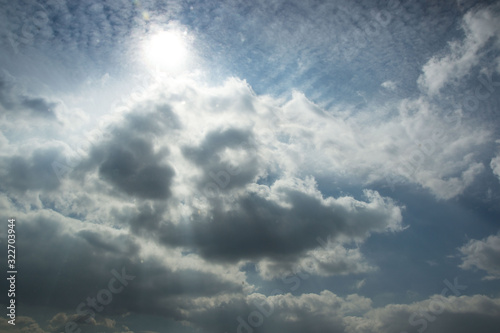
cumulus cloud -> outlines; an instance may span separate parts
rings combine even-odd
[[[356,294],[340,297],[329,291],[323,291],[318,294],[303,294],[299,296],[284,294],[279,290],[275,290],[276,295],[266,296],[259,294],[252,294],[246,297],[202,299],[186,313],[186,318],[212,332],[220,330],[243,332],[272,332],[284,327],[291,332],[303,332],[304,330],[352,333],[357,332],[376,333],[383,332],[396,333],[415,330],[434,332],[468,332],[473,325],[480,325],[483,332],[495,332],[499,322],[500,300],[481,295],[467,296],[435,295],[425,300],[411,304],[391,304],[374,309],[370,300]],[[218,313],[224,313],[223,321]]]
[[[407,100],[400,104],[397,116],[385,122],[374,122],[370,130],[360,130],[364,123],[374,120],[368,112],[349,118],[323,109],[298,92],[286,104],[267,96],[257,96],[244,80],[232,79],[218,87],[207,88],[187,79],[180,82],[167,80],[155,90],[145,91],[143,96],[108,118],[102,132],[85,154],[72,164],[69,172],[59,183],[56,177],[48,186],[39,179],[29,182],[29,173],[50,165],[50,159],[61,160],[67,148],[60,148],[61,153],[45,154],[46,163],[42,165],[36,160],[23,162],[25,167],[7,168],[12,174],[23,173],[16,185],[23,191],[60,188],[66,196],[44,193],[42,198],[60,211],[92,222],[129,228],[135,233],[152,239],[170,248],[182,248],[208,259],[233,262],[254,260],[264,278],[275,278],[306,265],[317,275],[354,274],[369,272],[376,268],[364,259],[360,249],[349,248],[351,241],[361,243],[371,234],[402,230],[401,205],[368,189],[364,198],[324,195],[317,187],[315,178],[331,175],[357,181],[366,187],[394,175],[428,188],[439,198],[452,198],[463,192],[484,167],[474,159],[473,149],[490,138],[488,132],[470,132],[456,121],[457,117],[442,118],[432,103],[424,99]],[[327,251],[316,241],[319,236],[327,237],[334,244]],[[399,156],[406,150],[409,156],[402,162]],[[99,202],[108,202],[108,207],[99,207]],[[79,191],[71,188],[76,184],[83,187]]]
[[[306,253],[298,260],[293,261],[265,259],[259,261],[257,268],[260,274],[264,279],[285,278],[297,274],[307,276],[310,274],[318,276],[344,275],[366,273],[377,269],[370,265],[364,257],[359,248],[349,249],[340,244],[332,245],[326,244],[325,248],[317,248]],[[319,237],[320,242],[323,240]]]
[[[343,317],[368,310],[372,304],[370,300],[355,294],[342,298],[329,291],[323,291],[318,294],[304,294],[296,297],[289,294],[280,294],[280,290],[276,290],[277,295],[267,296],[260,294],[251,294],[245,297],[219,297],[212,299],[202,299],[186,312],[186,319],[198,325],[206,328],[208,332],[215,332],[221,329],[225,331],[250,332],[257,330],[264,332],[272,332],[282,327],[291,332],[301,332],[305,330],[322,331],[344,332],[344,326]],[[222,310],[223,318],[218,315]]]
[[[104,313],[108,315],[117,315],[129,312],[155,314],[173,318],[177,316],[179,310],[176,304],[180,298],[209,297],[218,294],[235,294],[251,291],[251,286],[242,284],[246,280],[245,274],[233,266],[211,264],[192,254],[184,254],[179,251],[167,251],[137,239],[124,230],[90,224],[71,219],[49,210],[39,210],[35,212],[19,213],[16,218],[24,222],[15,229],[24,235],[15,245],[24,250],[18,254],[18,261],[23,263],[25,275],[18,277],[18,283],[23,286],[16,295],[25,305],[65,309],[68,314],[88,315],[101,314],[87,306],[78,308],[81,302],[85,303],[88,297],[96,297],[100,289],[110,288],[108,282],[117,274],[132,276],[122,291],[111,296],[116,300],[109,302]],[[51,262],[52,269],[47,269],[46,262]]]
[[[163,130],[167,131],[178,126],[175,117],[167,106],[159,105],[152,112],[144,114],[128,114],[123,123],[115,126],[103,141],[98,142],[92,149],[89,158],[78,168],[88,173],[97,168],[99,177],[114,186],[119,192],[123,192],[129,195],[149,199],[167,199],[170,195],[170,184],[175,172],[166,160],[168,155],[168,145],[155,152],[154,141],[155,136]]]
[[[351,317],[346,318],[347,326],[345,332],[397,332],[417,330],[423,332],[467,332],[472,329],[472,325],[480,325],[482,332],[494,332],[499,322],[498,317],[500,309],[500,300],[482,295],[466,296],[445,296],[435,295],[426,300],[407,305],[392,304],[381,308],[372,309],[366,313],[361,318]]]
[[[316,256],[316,274],[325,275],[368,272],[374,268],[365,262],[359,249],[345,249],[340,243],[362,242],[372,233],[402,230],[401,208],[391,199],[382,197],[376,191],[365,191],[364,201],[347,196],[335,198],[323,195],[317,188],[313,177],[299,177],[300,166],[287,159],[284,163],[280,160],[296,140],[273,146],[270,140],[294,130],[294,108],[300,107],[323,119],[328,119],[325,112],[301,96],[284,107],[285,116],[265,97],[257,97],[245,82],[233,79],[221,87],[208,90],[190,82],[185,85],[168,86],[161,96],[151,95],[139,101],[124,112],[113,116],[104,128],[105,133],[93,142],[87,154],[71,165],[70,171],[59,186],[65,195],[43,193],[41,207],[48,202],[62,212],[97,223],[130,227],[131,231],[155,240],[169,247],[181,247],[207,258],[225,261],[254,260],[282,260],[291,269],[311,256]],[[316,252],[320,245],[315,238],[324,235],[337,244],[330,249]],[[241,105],[228,104],[230,95],[241,96]],[[320,119],[313,118],[308,121],[315,127]],[[197,115],[184,110],[197,111],[202,106],[204,110]],[[283,271],[277,273],[262,273],[266,276],[279,276]],[[98,202],[108,201],[108,207],[99,207]],[[284,128],[284,132],[276,132],[274,125]],[[82,190],[73,189],[74,184],[81,184]],[[28,189],[35,191],[40,188],[32,184]],[[245,107],[245,115],[236,115]],[[221,117],[210,117],[214,112]],[[270,125],[268,118],[277,123]],[[156,200],[153,205],[148,200]]]
[[[317,294],[308,293],[296,296],[275,288],[272,295],[267,296],[257,293],[252,293],[246,296],[240,295],[219,295],[211,297],[199,297],[194,299],[184,298],[178,300],[178,307],[182,309],[179,313],[177,319],[194,328],[202,328],[207,332],[233,331],[240,332],[273,332],[284,327],[290,332],[302,332],[307,329],[314,332],[369,333],[399,333],[403,331],[450,332],[468,332],[474,327],[480,327],[481,332],[494,333],[499,324],[500,300],[483,295],[463,296],[449,295],[450,290],[445,291],[445,295],[434,295],[424,300],[410,304],[391,304],[381,307],[374,307],[370,299],[356,294],[339,296],[327,290],[322,291]],[[64,313],[57,313],[50,321],[48,326],[38,324],[34,319],[27,317],[19,317],[19,325],[24,328],[23,333],[28,327],[39,332],[49,332],[75,316]],[[114,320],[107,318],[101,318],[82,325],[90,332],[98,331],[103,332],[129,331],[127,327],[119,324]],[[6,319],[1,319],[0,325],[7,327]]]
[[[491,235],[484,239],[480,240],[471,240],[466,244],[459,248],[459,250],[463,256],[462,259],[462,264],[459,266],[463,269],[478,269],[486,271],[489,274],[483,278],[487,280],[500,279],[500,234],[496,235]]]
[[[375,120],[374,115],[366,110],[350,117],[318,106],[298,91],[286,102],[267,96],[258,96],[244,80],[232,79],[217,87],[206,87],[188,79],[184,81],[166,80],[107,118],[100,137],[92,142],[90,148],[68,167],[70,172],[59,180],[51,165],[52,161],[62,161],[67,156],[68,144],[57,142],[56,149],[26,148],[26,157],[16,156],[4,160],[4,186],[26,193],[27,207],[50,208],[84,221],[122,229],[162,246],[165,251],[191,253],[203,265],[254,262],[262,279],[269,280],[280,278],[301,270],[320,276],[363,274],[377,270],[376,265],[365,259],[360,246],[371,234],[402,231],[402,204],[371,190],[366,190],[363,197],[325,194],[315,183],[318,178],[332,176],[355,182],[364,187],[386,180],[393,175],[428,188],[436,197],[447,199],[460,195],[484,168],[475,158],[474,149],[490,139],[487,131],[471,131],[454,116],[443,118],[435,105],[426,99],[406,100],[396,106],[397,113],[383,122]],[[88,230],[75,233],[79,242],[102,251],[117,251],[126,256],[110,242]],[[321,236],[331,244],[324,248],[317,240]],[[78,133],[67,141],[73,142],[83,133]],[[193,267],[195,274],[206,274]]]
[[[401,230],[402,217],[400,208],[390,199],[381,197],[377,192],[366,191],[367,203],[350,197],[343,197],[336,199],[332,197],[323,198],[322,194],[317,190],[313,180],[302,181],[298,179],[280,179],[270,186],[253,184],[247,188],[245,193],[237,196],[231,206],[226,206],[219,200],[215,201],[213,207],[203,214],[193,214],[192,220],[179,224],[167,222],[160,226],[160,241],[164,244],[172,246],[191,246],[198,250],[201,255],[208,258],[229,260],[269,258],[295,256],[319,246],[316,239],[321,235],[327,235],[338,241],[347,240],[363,240],[372,233]],[[278,219],[282,220],[283,224],[275,223]]]

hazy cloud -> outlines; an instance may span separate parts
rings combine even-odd
[[[20,87],[16,86],[15,82],[9,82],[8,77],[4,72],[0,77],[0,109],[2,118],[9,117],[26,117],[45,118],[51,120],[57,118],[55,110],[57,103],[46,100],[45,98],[28,96],[23,93]]]
[[[486,271],[489,274],[483,279],[491,280],[500,278],[500,235],[491,235],[484,239],[480,240],[471,240],[459,249],[463,256],[461,265],[459,266],[463,269],[478,269]]]
[[[419,78],[418,82],[421,88],[430,94],[437,94],[446,84],[453,83],[463,78],[473,66],[477,65],[480,57],[479,52],[491,38],[497,49],[500,47],[498,36],[500,32],[499,15],[499,5],[494,5],[487,8],[481,8],[472,10],[466,13],[463,19],[463,29],[466,35],[464,42],[454,41],[449,44],[450,49],[449,54],[443,57],[436,56],[430,59],[423,67],[423,73]]]

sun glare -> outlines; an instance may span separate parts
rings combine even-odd
[[[175,72],[183,70],[186,64],[188,55],[188,51],[185,39],[185,33],[177,31],[171,30],[169,31],[163,31],[155,34],[147,41],[144,48],[145,58],[147,65],[153,69],[162,71]]]

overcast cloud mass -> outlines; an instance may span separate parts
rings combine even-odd
[[[162,332],[196,333],[339,332],[346,333],[498,332],[500,323],[500,3],[494,1],[318,1],[84,0],[0,0],[0,242],[4,250],[0,262],[7,273],[8,218],[16,218],[16,325],[4,313],[0,319],[0,331],[24,333],[97,332],[157,333]],[[3,279],[0,303],[4,310],[10,305],[9,282]]]

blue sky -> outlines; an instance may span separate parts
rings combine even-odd
[[[496,333],[500,323],[500,209],[500,97],[500,5],[494,1],[184,1],[32,1],[2,2],[0,12],[0,218],[17,218],[17,325],[9,325],[7,316],[0,318],[2,332],[304,332],[468,332],[472,329]],[[2,245],[8,241],[6,228],[0,231]]]

